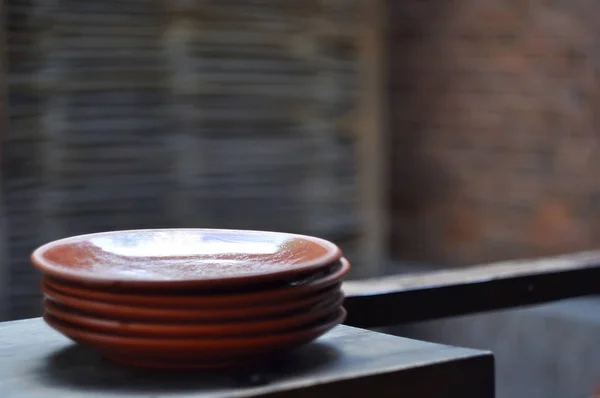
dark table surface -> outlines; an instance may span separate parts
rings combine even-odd
[[[315,342],[293,352],[269,368],[259,369],[243,374],[218,375],[201,373],[171,374],[127,368],[106,361],[90,350],[75,344],[50,328],[40,318],[0,323],[0,398],[155,397],[209,397],[213,398],[258,397],[352,397],[359,396],[382,397],[476,397],[481,398],[494,397],[493,355],[487,352],[422,342],[345,326],[339,326]]]

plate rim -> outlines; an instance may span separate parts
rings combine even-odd
[[[84,342],[84,344],[97,347],[96,343],[103,345],[110,345],[127,347],[138,350],[147,349],[149,345],[154,345],[155,351],[168,350],[204,350],[211,352],[222,350],[233,351],[237,349],[259,346],[266,350],[269,345],[276,345],[281,343],[281,339],[296,339],[300,340],[302,336],[320,335],[343,323],[347,315],[345,308],[341,305],[329,318],[309,327],[262,336],[240,337],[219,339],[209,338],[164,338],[128,337],[106,334],[73,328],[64,322],[53,319],[51,315],[44,313],[43,318],[48,325],[57,331],[74,340],[85,335],[90,336],[94,339],[94,343]],[[59,327],[55,327],[52,323],[58,323]]]
[[[215,322],[211,323],[199,322],[195,323],[177,322],[162,323],[157,321],[152,322],[134,321],[122,323],[115,319],[102,318],[92,315],[74,312],[70,312],[68,308],[60,308],[60,304],[48,299],[44,299],[44,311],[61,321],[98,333],[115,334],[130,337],[177,338],[218,338],[222,336],[227,338],[258,335],[265,333],[277,333],[292,330],[306,326],[332,315],[343,304],[345,296],[341,290],[335,296],[328,300],[323,307],[307,312],[298,312],[283,316],[271,317],[266,319],[250,320],[241,319],[233,322]],[[161,328],[166,327],[170,329],[156,332],[153,328]],[[281,325],[281,322],[288,320],[287,324]],[[293,324],[288,324],[291,319]],[[65,314],[64,319],[61,314]]]
[[[189,297],[184,297],[185,293],[178,296],[171,296],[168,291],[153,292],[149,293],[136,291],[128,292],[93,289],[81,284],[65,281],[74,285],[66,287],[81,290],[78,294],[84,294],[91,291],[93,296],[91,300],[100,301],[112,304],[131,305],[154,305],[164,307],[171,305],[185,305],[189,306],[208,305],[223,308],[236,307],[240,304],[235,302],[242,301],[249,306],[255,305],[273,300],[296,298],[334,285],[340,282],[349,271],[352,266],[346,258],[342,258],[338,261],[341,263],[340,267],[328,275],[304,285],[298,286],[272,288],[245,293],[235,292],[217,292],[187,293]],[[66,291],[61,291],[62,286],[61,281],[48,280],[45,276],[42,282],[48,283],[51,287],[58,286],[57,292],[79,298],[85,298]],[[134,298],[134,302],[127,302],[130,298]],[[160,304],[161,298],[168,299]]]
[[[62,279],[99,286],[116,286],[121,285],[134,288],[163,289],[171,289],[175,287],[208,287],[237,285],[247,283],[256,283],[283,278],[307,271],[318,269],[338,260],[343,256],[341,249],[332,242],[321,238],[307,235],[270,231],[233,229],[197,228],[159,228],[155,229],[137,229],[106,231],[72,236],[52,241],[40,246],[33,251],[30,257],[34,266],[44,273]],[[259,235],[272,234],[303,239],[326,248],[328,252],[320,258],[296,264],[290,268],[274,271],[269,271],[233,276],[223,276],[201,279],[159,280],[131,279],[97,275],[92,272],[77,271],[72,268],[57,266],[44,258],[44,254],[50,249],[58,245],[84,241],[96,237],[115,235],[126,233],[155,232],[174,232],[176,231],[219,232]]]

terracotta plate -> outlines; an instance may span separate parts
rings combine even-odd
[[[204,368],[208,369],[233,366],[237,363],[259,361],[261,357],[276,352],[293,349],[312,341],[344,321],[346,314],[345,310],[340,307],[335,313],[308,327],[287,332],[250,337],[211,339],[185,339],[143,338],[127,337],[97,333],[60,321],[48,313],[43,314],[45,321],[52,327],[66,336],[77,342],[94,347],[106,356],[118,362],[122,362],[140,366],[148,366],[162,368]]]
[[[45,296],[55,302],[79,312],[94,316],[131,321],[184,321],[188,322],[206,320],[210,321],[261,318],[302,310],[309,311],[317,304],[324,300],[330,299],[339,293],[341,284],[337,284],[316,293],[298,299],[285,301],[275,301],[262,305],[240,308],[206,308],[202,307],[186,308],[158,308],[112,304],[76,298],[60,293],[43,283],[42,290]]]
[[[225,308],[234,307],[247,307],[300,297],[336,284],[350,270],[350,263],[343,258],[322,275],[318,274],[309,276],[302,280],[291,282],[282,287],[271,289],[246,292],[217,293],[201,295],[170,293],[165,292],[149,294],[120,293],[90,289],[73,284],[64,283],[55,279],[44,278],[45,285],[59,293],[77,298],[114,304],[122,304],[136,306],[169,307],[178,307],[182,308],[199,307]]]
[[[32,255],[32,262],[46,274],[57,278],[97,287],[125,286],[132,289],[214,288],[219,286],[246,285],[286,279],[302,273],[325,267],[341,258],[341,250],[333,243],[314,237],[281,233],[253,231],[196,229],[157,229],[146,230],[116,231],[71,237],[46,244],[35,250]]]
[[[150,336],[167,338],[198,337],[204,337],[247,336],[285,331],[307,326],[332,313],[343,304],[344,298],[343,293],[339,292],[336,296],[318,303],[309,311],[304,311],[267,319],[254,321],[241,320],[237,322],[213,323],[202,322],[198,323],[146,323],[125,322],[102,318],[93,317],[75,312],[66,307],[61,306],[47,299],[44,302],[45,311],[59,320],[74,325],[96,332],[127,336],[135,336],[139,337]]]

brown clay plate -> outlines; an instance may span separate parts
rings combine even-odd
[[[120,293],[90,289],[73,284],[64,283],[55,279],[44,278],[44,284],[59,293],[77,298],[114,304],[121,304],[137,306],[196,308],[202,307],[223,308],[236,307],[241,308],[279,301],[288,300],[315,292],[336,284],[350,270],[350,263],[343,257],[338,264],[334,265],[324,276],[315,278],[309,277],[301,281],[291,282],[283,287],[271,289],[246,292],[219,293],[202,295],[180,294],[172,293],[148,294]]]
[[[273,232],[205,229],[153,229],[144,230],[116,231],[76,236],[48,243],[35,250],[32,255],[32,261],[46,275],[91,286],[107,288],[123,286],[132,289],[214,288],[220,286],[245,285],[285,279],[300,274],[325,267],[341,258],[342,253],[336,245],[326,240],[307,236]]]
[[[125,322],[102,318],[93,317],[75,312],[66,307],[61,306],[48,299],[44,300],[44,307],[46,312],[61,321],[87,329],[95,332],[112,334],[124,336],[134,336],[141,337],[148,336],[168,338],[199,337],[247,336],[285,331],[309,325],[333,312],[344,303],[344,294],[340,291],[336,296],[316,304],[310,311],[299,312],[277,317],[254,321],[241,320],[237,322],[213,323],[204,322],[200,323],[147,323]]]
[[[261,318],[303,310],[309,311],[318,303],[336,296],[340,291],[340,283],[313,294],[301,298],[284,301],[277,301],[263,305],[241,308],[186,308],[158,308],[112,304],[72,297],[58,292],[42,282],[42,291],[46,297],[59,304],[70,308],[76,311],[94,316],[131,321],[187,321],[185,322],[208,320],[212,321]]]
[[[269,334],[260,336],[216,339],[178,339],[125,337],[116,335],[97,333],[60,321],[48,313],[44,313],[44,319],[50,326],[76,342],[94,347],[108,357],[116,361],[137,365],[164,368],[192,367],[197,368],[212,368],[231,365],[237,361],[247,361],[253,357],[258,359],[261,355],[277,351],[293,349],[312,341],[344,321],[347,313],[341,306],[331,315],[308,327],[280,333]]]

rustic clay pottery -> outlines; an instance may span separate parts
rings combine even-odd
[[[76,298],[115,304],[121,304],[137,306],[166,307],[189,308],[195,307],[226,308],[235,307],[239,308],[265,304],[299,297],[320,291],[337,283],[346,275],[350,268],[350,263],[343,258],[327,269],[322,276],[319,272],[310,275],[302,280],[287,282],[283,285],[275,288],[246,291],[241,290],[231,292],[199,295],[192,292],[184,294],[177,294],[177,292],[157,292],[150,294],[140,294],[99,290],[82,287],[73,283],[66,283],[55,278],[44,278],[44,284],[58,293]]]
[[[340,259],[342,255],[340,249],[331,242],[313,237],[281,233],[255,231],[194,229],[159,229],[147,230],[116,231],[71,237],[46,244],[35,250],[31,260],[45,275],[87,286],[106,289],[149,289],[156,290],[229,288],[290,279],[307,272],[321,269]]]
[[[59,293],[47,285],[42,284],[42,291],[46,298],[77,311],[90,315],[130,321],[136,320],[143,321],[201,321],[248,319],[273,316],[301,310],[308,311],[321,301],[336,297],[341,285],[337,284],[322,291],[301,298],[284,301],[276,301],[261,306],[225,308],[160,308],[120,305],[76,298]]]
[[[41,286],[44,294],[44,318],[50,326],[77,342],[94,347],[105,356],[115,361],[130,365],[166,369],[213,369],[251,365],[271,356],[310,342],[344,320],[346,313],[342,306],[344,298],[340,281],[351,267],[336,245],[324,240],[307,236],[268,232],[196,229],[152,230],[120,231],[78,236],[49,243],[37,249],[32,255],[32,261],[44,274]]]
[[[55,329],[75,341],[95,348],[109,358],[119,362],[139,366],[176,369],[183,368],[211,369],[241,365],[258,361],[263,357],[279,352],[296,348],[313,340],[344,321],[347,312],[340,307],[335,313],[316,322],[310,326],[280,333],[274,333],[250,337],[193,339],[177,339],[130,337],[90,331],[59,320],[48,313],[43,314],[45,321]]]
[[[236,322],[184,322],[174,323],[146,322],[142,323],[130,322],[124,322],[110,319],[94,317],[79,313],[46,299],[43,304],[46,312],[61,321],[96,332],[114,334],[125,336],[135,336],[142,337],[147,336],[169,338],[200,337],[250,336],[284,331],[307,326],[314,323],[318,320],[334,313],[343,304],[344,296],[340,291],[336,296],[318,303],[309,311],[295,312],[272,318],[243,320]]]

